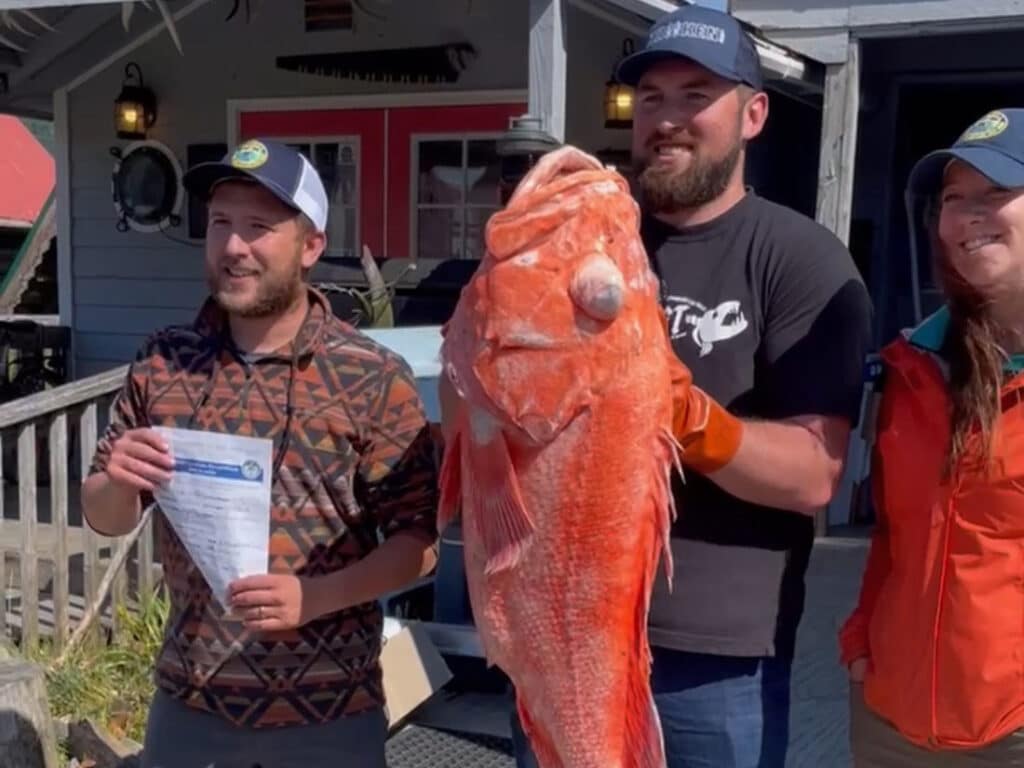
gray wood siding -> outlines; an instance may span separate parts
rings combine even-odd
[[[861,28],[893,25],[953,22],[1018,17],[1024,14],[1024,0],[905,0],[898,2],[886,0],[732,0],[731,12],[766,32],[775,29],[798,29]]]
[[[187,201],[182,210],[183,225],[165,234],[119,233],[111,196],[112,146],[127,146],[112,131],[112,104],[121,87],[127,61],[137,62],[158,100],[158,117],[149,137],[167,145],[184,167],[188,144],[227,141],[227,99],[240,99],[388,93],[526,89],[528,76],[528,15],[526,2],[503,0],[428,0],[396,5],[386,24],[360,17],[357,32],[303,33],[301,3],[259,3],[249,25],[242,14],[225,23],[223,5],[213,2],[178,23],[186,55],[181,56],[163,33],[69,93],[75,374],[85,376],[128,361],[144,336],[162,324],[190,321],[205,295],[202,242],[187,240]],[[276,70],[276,55],[440,44],[465,39],[472,41],[479,54],[456,84],[378,84]],[[603,129],[602,90],[629,34],[571,6],[566,11],[568,59],[567,140],[594,151],[628,147],[629,132]],[[104,30],[104,39],[125,39],[114,30]]]

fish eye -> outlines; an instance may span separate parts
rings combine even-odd
[[[621,312],[625,302],[625,287],[622,273],[611,259],[603,253],[593,253],[573,276],[570,285],[570,294],[574,303],[589,316],[597,320],[608,321],[614,320]]]

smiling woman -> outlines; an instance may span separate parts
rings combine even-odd
[[[851,675],[851,735],[855,768],[911,768],[929,766],[1024,766],[1024,697],[1019,686],[1024,598],[1019,579],[1024,567],[1024,311],[1024,109],[992,111],[968,128],[952,148],[932,152],[916,165],[909,180],[909,196],[929,201],[927,226],[946,305],[883,351],[885,366],[872,471],[878,527],[874,535],[858,605],[841,631],[842,655]]]

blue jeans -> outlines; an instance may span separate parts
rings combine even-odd
[[[668,768],[784,768],[789,734],[791,662],[786,659],[764,658],[739,658],[690,653],[653,648],[652,688],[665,740]],[[513,710],[512,731],[517,768],[538,768],[516,715]]]

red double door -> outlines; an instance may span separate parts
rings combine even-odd
[[[479,236],[480,223],[497,205],[497,170],[493,147],[495,137],[508,128],[510,118],[527,112],[525,102],[491,104],[341,109],[243,111],[239,116],[238,135],[241,140],[258,136],[278,139],[300,147],[315,157],[331,196],[331,254],[356,256],[365,243],[378,258],[473,258]]]

